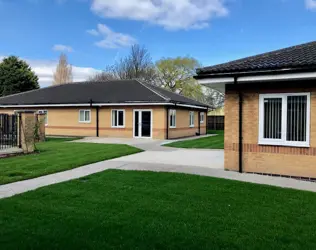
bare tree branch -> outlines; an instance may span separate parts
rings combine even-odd
[[[54,74],[54,78],[53,85],[58,85],[62,84],[69,83],[73,82],[72,70],[72,66],[68,64],[67,56],[65,54],[61,54],[60,56],[58,66],[57,64],[56,70]]]

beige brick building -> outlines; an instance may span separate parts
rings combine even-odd
[[[11,114],[19,110],[30,110],[39,111],[46,114],[45,125],[46,123],[46,135],[79,136],[89,136],[138,138],[171,139],[206,134],[206,116],[208,108],[205,104],[195,101],[185,97],[154,86],[150,86],[135,80],[117,81],[86,83],[75,83],[45,88],[0,98],[0,113],[4,113]]]
[[[316,42],[304,44],[243,59],[200,69],[197,78],[200,83],[225,93],[225,169],[234,171],[258,173],[296,177],[316,178]]]

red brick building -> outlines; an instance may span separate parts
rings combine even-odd
[[[298,177],[316,178],[316,42],[308,43],[213,66],[199,69],[196,77],[200,83],[225,93],[225,168],[234,171],[260,173]]]

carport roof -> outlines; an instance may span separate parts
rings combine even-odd
[[[143,83],[137,80],[111,80],[113,81],[101,82],[87,82],[71,83],[48,87],[12,95],[3,97],[0,98],[0,106],[4,107],[6,106],[41,105],[53,105],[72,104],[76,105],[83,104],[112,104],[150,103],[172,103],[207,107],[207,105],[183,96],[161,88]]]

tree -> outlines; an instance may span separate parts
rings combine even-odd
[[[190,57],[179,57],[175,58],[164,58],[156,62],[156,66],[158,71],[158,78],[161,86],[172,91],[194,99],[201,101],[204,99],[202,86],[197,83],[193,77],[195,74],[195,69],[201,66],[199,62],[195,59]]]
[[[101,82],[105,81],[116,80],[117,78],[113,75],[105,71],[98,73],[91,77],[89,77],[89,81],[96,82]]]
[[[72,66],[68,64],[67,56],[66,55],[62,53],[60,56],[58,66],[57,64],[56,70],[54,74],[54,78],[53,85],[58,85],[67,83],[71,83],[73,81],[72,70]]]
[[[29,65],[24,61],[15,56],[9,56],[3,60],[0,64],[0,96],[4,96],[8,95],[27,91],[39,88],[38,78]]]
[[[116,62],[112,65],[108,66],[106,69],[107,74],[111,75],[115,79],[138,79],[148,83],[154,83],[156,78],[156,73],[155,66],[152,61],[150,54],[147,49],[143,46],[137,45],[133,45],[131,48],[130,53],[125,57]]]

